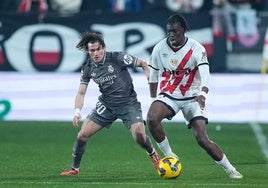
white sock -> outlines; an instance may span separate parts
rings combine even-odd
[[[169,142],[166,136],[165,138],[161,143],[157,143],[157,144],[159,148],[163,153],[165,156],[177,156],[177,155],[173,153],[171,148],[169,144]]]
[[[229,171],[237,170],[235,168],[229,161],[225,154],[223,154],[223,156],[222,160],[218,161],[215,161],[218,165],[222,167],[226,172],[231,172]]]
[[[79,171],[79,168],[76,168],[72,167],[72,169]]]

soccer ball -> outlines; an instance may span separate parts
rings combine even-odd
[[[173,179],[177,177],[181,174],[182,167],[181,163],[177,158],[170,156],[166,156],[160,160],[159,165],[157,171],[160,177],[164,179]]]

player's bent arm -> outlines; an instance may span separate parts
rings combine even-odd
[[[81,110],[84,104],[84,98],[86,93],[87,87],[87,85],[85,84],[80,84],[79,87],[78,92],[75,99],[75,108],[77,108]]]
[[[210,75],[209,68],[208,64],[203,64],[199,66],[198,69],[201,79],[201,90],[197,97],[195,99],[199,104],[201,109],[204,109],[205,107],[205,102],[209,88]]]
[[[210,77],[209,66],[206,64],[204,64],[200,66],[199,65],[198,69],[201,79],[201,92],[205,92],[207,94],[209,90]]]
[[[135,66],[137,67],[141,67],[144,71],[146,75],[147,79],[148,80],[149,80],[149,76],[150,72],[148,65],[149,64],[145,61],[139,58],[138,58]]]
[[[150,65],[149,64],[150,69],[150,73],[149,84],[150,94],[151,98],[155,98],[157,95],[158,81],[159,77],[158,79],[159,70],[155,68]]]

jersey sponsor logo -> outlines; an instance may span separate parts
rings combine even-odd
[[[126,65],[130,65],[133,61],[133,60],[132,56],[131,56],[127,54],[125,56],[124,54],[123,60]]]
[[[164,67],[164,71],[162,73],[162,77],[166,77],[168,75],[177,76],[182,74],[187,76],[188,75],[190,74],[191,70],[190,68],[186,68],[173,70],[169,70],[165,68]]]
[[[118,77],[115,75],[109,75],[107,76],[94,79],[93,77],[93,79],[97,84],[102,85],[105,83],[107,83],[112,84],[114,79]]]

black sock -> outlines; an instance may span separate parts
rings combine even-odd
[[[142,148],[144,148],[147,152],[149,154],[153,152],[153,146],[151,140],[147,135],[146,137],[146,141],[142,146],[141,144]]]
[[[74,144],[73,149],[73,154],[72,152],[73,159],[73,163],[72,167],[75,168],[79,168],[82,157],[85,151],[86,145],[87,142],[82,141],[77,138]]]

